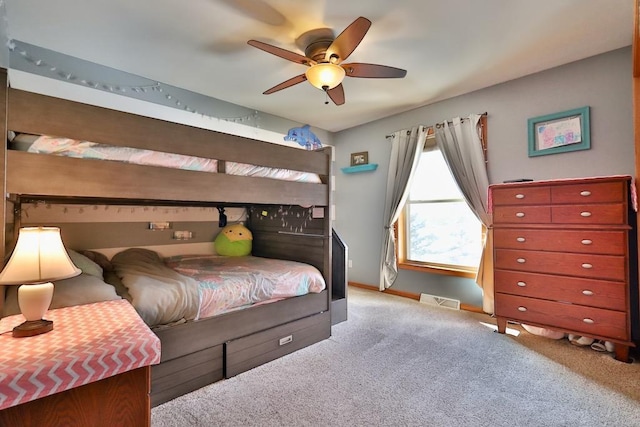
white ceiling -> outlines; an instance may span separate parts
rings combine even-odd
[[[332,131],[337,131],[597,54],[631,45],[633,24],[633,0],[305,0],[93,0],[82,2],[75,0],[6,0],[7,37],[247,107]],[[306,82],[270,95],[261,95],[264,90],[305,71],[305,66],[287,61],[247,45],[246,41],[252,38],[300,53],[293,40],[304,32],[319,27],[331,27],[337,35],[358,16],[368,17],[373,24],[362,42],[346,62],[376,63],[406,69],[408,73],[405,79],[344,79],[346,102],[343,106],[324,105],[325,95]]]

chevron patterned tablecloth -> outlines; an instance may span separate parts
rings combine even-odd
[[[0,410],[93,382],[141,367],[160,363],[160,341],[141,319],[131,305],[125,299],[50,310],[44,318],[54,321],[54,331],[33,337],[15,338],[10,334],[13,327],[25,321],[21,314],[0,319]]]

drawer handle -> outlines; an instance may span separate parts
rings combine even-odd
[[[579,214],[583,217],[589,217],[593,214],[592,213],[587,211],[584,211]]]
[[[522,258],[517,258],[516,260],[517,262],[522,264],[526,262],[526,259]]]
[[[292,342],[293,340],[293,336],[291,335],[284,337],[279,340],[279,344],[280,346],[285,345]]]
[[[584,318],[583,321],[585,323],[589,324],[593,324],[596,322],[592,319],[588,318]]]
[[[527,240],[523,237],[517,237],[516,240],[518,242],[524,242]]]
[[[582,293],[583,295],[590,296],[594,295],[594,292],[589,290],[583,290]]]
[[[584,263],[580,266],[582,266],[582,268],[589,269],[593,268],[593,265],[589,263]]]
[[[525,213],[523,212],[518,212],[514,215],[519,218],[523,218],[525,215]]]
[[[527,282],[519,281],[517,282],[517,286],[522,287],[526,287],[526,283]]]
[[[527,310],[527,308],[523,306],[519,306],[518,309],[518,311],[522,312],[526,312]]]
[[[584,245],[591,245],[593,243],[592,240],[588,239],[584,239],[580,242]]]
[[[525,195],[523,194],[516,194],[515,197],[517,199],[524,199],[525,197]]]
[[[582,196],[587,197],[591,195],[591,191],[590,191],[584,190],[586,191],[581,191],[580,194]]]

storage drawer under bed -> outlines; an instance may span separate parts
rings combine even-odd
[[[152,366],[151,373],[151,406],[154,407],[176,397],[192,391],[217,381],[223,379],[223,344],[202,350]]]
[[[298,320],[237,339],[232,340],[225,343],[225,378],[229,378],[241,373],[330,337],[331,331],[331,325],[330,312],[326,311],[322,313]]]

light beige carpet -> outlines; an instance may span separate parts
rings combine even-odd
[[[518,337],[496,333],[480,322],[495,323],[489,316],[428,306],[412,300],[360,289],[350,289],[349,294],[349,320],[334,327],[329,339],[228,380],[221,381],[152,409],[152,427],[187,426],[592,426],[610,425],[623,426],[640,425],[640,364],[615,362],[611,355],[573,346],[567,340],[555,341],[522,332]]]

